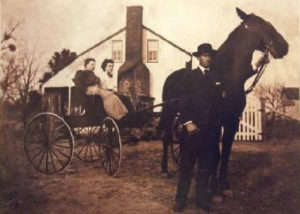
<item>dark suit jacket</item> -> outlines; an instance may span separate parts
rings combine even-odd
[[[202,127],[210,123],[215,123],[219,121],[220,104],[222,88],[218,77],[211,70],[204,76],[202,72],[199,67],[198,68],[187,72],[189,72],[185,87],[185,91],[186,101],[182,103],[181,110],[181,122],[185,123],[188,121],[193,121],[198,127]]]

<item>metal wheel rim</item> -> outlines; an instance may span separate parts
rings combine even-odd
[[[113,177],[115,177],[119,172],[120,167],[122,159],[122,146],[120,134],[118,126],[115,121],[115,120],[109,117],[104,118],[104,119],[101,124],[100,131],[100,141],[99,145],[100,149],[100,157],[101,163],[107,174]],[[104,128],[106,123],[111,123],[115,129],[114,132],[116,133],[115,140],[117,141],[115,145],[107,145],[105,141],[105,132]],[[111,169],[112,165],[110,164],[115,160],[110,158],[116,157],[116,155],[118,159],[118,163],[114,163],[115,169],[113,170]],[[117,154],[113,154],[112,148],[114,147],[114,148],[118,147],[119,153]],[[111,142],[108,143],[111,144]]]
[[[80,160],[86,162],[90,162],[88,163],[94,162],[99,159],[100,152],[98,144],[99,144],[99,138],[100,132],[99,127],[87,127],[81,128],[77,127],[75,133],[81,133],[76,136],[82,137],[80,138],[82,139],[78,138],[77,140],[75,136],[75,156]]]
[[[73,156],[74,146],[74,140],[73,135],[69,126],[61,117],[54,113],[50,112],[44,112],[36,115],[31,119],[27,126],[25,130],[24,139],[24,148],[25,154],[31,165],[40,172],[47,174],[53,174],[61,171],[66,168],[69,164]],[[53,131],[60,131],[62,127],[68,136],[67,143],[62,145],[62,143],[67,141],[62,138],[63,136],[59,132],[56,136],[60,142],[59,144],[56,140],[54,143],[50,139],[54,139],[53,134],[50,138],[50,132],[46,132],[45,127],[41,124],[38,126],[43,129],[43,134],[44,139],[47,138],[47,143],[41,141],[37,139],[35,140],[40,142],[33,142],[33,139],[31,139],[31,143],[29,141],[30,135],[29,137],[31,127],[35,122],[42,119],[42,117],[55,119],[62,124]],[[33,158],[30,152],[34,150],[40,150]],[[35,158],[40,157],[38,165],[35,164]],[[30,144],[36,144],[34,148],[29,148]],[[56,167],[55,162],[59,163],[60,167]],[[46,164],[45,165],[46,169],[42,169],[42,164]],[[51,165],[52,170],[48,170],[50,165]],[[62,151],[70,150],[66,153]],[[63,162],[62,157],[66,158]],[[52,161],[49,164],[49,159]],[[46,158],[45,163],[44,162],[44,158]]]
[[[176,117],[172,126],[171,133],[171,151],[174,162],[179,166],[180,162],[180,148],[179,131],[179,127],[183,127],[182,126],[180,122],[178,117]]]

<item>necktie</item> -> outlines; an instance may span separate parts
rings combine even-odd
[[[204,72],[204,76],[206,76],[209,70],[205,69]]]

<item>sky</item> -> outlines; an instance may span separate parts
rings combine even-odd
[[[272,58],[261,81],[283,83],[287,86],[300,86],[299,63],[299,1],[295,0],[229,0],[223,1],[215,0],[115,0],[31,0],[1,0],[1,31],[2,33],[10,21],[17,21],[22,22],[15,35],[17,39],[27,41],[28,46],[42,54],[40,61],[46,67],[49,60],[55,51],[60,51],[64,48],[80,53],[126,25],[126,6],[143,5],[143,24],[190,52],[196,51],[198,44],[209,41],[216,49],[224,42],[228,35],[241,21],[234,10],[238,7],[248,13],[253,13],[272,23],[275,28],[284,36],[289,44],[289,54],[283,59],[276,60]],[[172,63],[172,55],[169,62]]]

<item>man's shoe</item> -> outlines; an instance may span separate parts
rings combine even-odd
[[[173,208],[173,211],[176,212],[182,212],[184,210],[185,204],[185,203],[176,202]]]
[[[205,213],[209,213],[212,209],[211,204],[210,203],[206,203],[200,202],[201,203],[196,203],[197,208],[201,210],[203,214]]]

